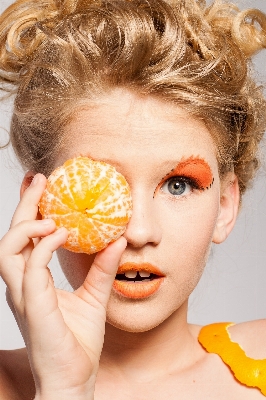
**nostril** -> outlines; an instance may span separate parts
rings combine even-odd
[[[160,226],[157,222],[157,217],[153,210],[153,203],[144,205],[143,195],[139,200],[135,195],[133,202],[133,213],[131,218],[128,224],[125,232],[123,236],[125,237],[128,243],[128,248],[139,248],[144,246],[149,243],[156,245],[160,243],[162,233],[160,227]]]

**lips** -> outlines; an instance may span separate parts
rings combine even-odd
[[[164,274],[156,267],[149,263],[140,263],[142,264],[127,262],[129,263],[122,264],[118,269],[117,274],[122,274],[128,271],[144,271],[149,272],[152,274],[158,275],[160,277],[164,277]]]
[[[126,263],[121,265],[118,269],[115,281],[114,280],[113,287],[114,291],[123,296],[128,298],[137,299],[141,299],[146,298],[157,292],[159,288],[164,280],[165,275],[156,267],[151,264],[147,263],[138,264],[136,263]]]

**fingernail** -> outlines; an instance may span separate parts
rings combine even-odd
[[[52,220],[50,219],[44,219],[40,221],[43,225],[48,225],[52,223]]]
[[[55,234],[61,234],[65,229],[66,228],[62,227],[60,228],[57,230],[56,230]]]
[[[33,186],[37,184],[39,179],[39,176],[35,175],[31,183],[31,186]]]

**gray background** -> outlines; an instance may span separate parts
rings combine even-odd
[[[225,243],[213,246],[210,258],[201,281],[191,296],[189,311],[189,321],[194,323],[205,324],[217,321],[230,321],[239,322],[266,317],[266,195],[266,167],[265,162],[258,175],[255,185],[244,198],[243,209],[240,214],[235,228]],[[19,199],[19,189],[23,174],[14,156],[11,147],[6,150],[0,150],[0,239],[9,228],[10,221]],[[0,349],[10,349],[24,347],[24,343],[12,314],[5,301],[5,286],[0,277]],[[12,101],[0,104],[0,144],[2,145],[9,139],[7,134],[12,108]],[[71,289],[61,271],[55,256],[50,264],[56,286],[67,290]],[[255,57],[257,79],[262,82],[266,82],[266,72],[264,67],[266,63],[266,52]],[[250,7],[259,8],[266,13],[266,0],[248,1],[238,1],[240,7]],[[0,0],[0,13],[13,2],[10,0]],[[262,154],[266,155],[265,146],[262,146]]]

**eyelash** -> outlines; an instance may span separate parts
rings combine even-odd
[[[168,185],[171,180],[177,180],[175,181],[184,183],[190,186],[192,192],[195,190],[203,190],[203,189],[195,179],[183,176],[172,176],[160,184],[159,188],[161,192],[162,191],[162,187],[168,183]],[[187,197],[187,195],[182,195],[184,194],[178,195],[171,194],[170,191],[168,194],[176,198]]]

